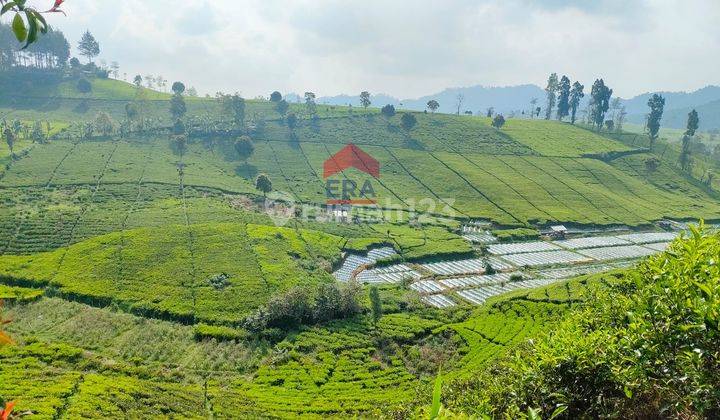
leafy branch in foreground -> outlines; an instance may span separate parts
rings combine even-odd
[[[65,0],[55,0],[53,6],[49,9],[45,11],[39,11],[32,7],[26,6],[26,0],[0,0],[0,16],[10,13],[14,13],[11,26],[14,34],[18,41],[26,44],[21,48],[25,50],[28,46],[37,41],[39,34],[46,34],[49,27],[43,14],[52,13],[65,13],[59,8]]]

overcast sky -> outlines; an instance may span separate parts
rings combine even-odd
[[[64,31],[74,46],[85,28],[95,34],[102,47],[101,59],[120,62],[122,74],[160,74],[170,81],[180,80],[204,93],[239,91],[246,97],[268,95],[270,91],[293,92],[314,91],[320,96],[367,91],[411,99],[450,87],[478,85],[497,86],[533,83],[543,86],[548,74],[554,71],[580,80],[588,87],[596,77],[602,77],[622,98],[656,90],[693,90],[709,84],[720,84],[720,0],[495,0],[479,1],[445,0],[430,1],[356,0],[211,0],[66,0],[67,17],[54,16],[50,22]],[[30,0],[35,4],[52,3],[52,0]]]

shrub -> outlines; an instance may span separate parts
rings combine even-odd
[[[78,81],[76,86],[78,91],[84,94],[89,94],[92,90],[92,86],[90,82],[86,79],[83,78],[79,80]]]
[[[395,108],[393,105],[389,104],[384,106],[381,109],[381,114],[386,117],[390,118],[396,114]]]

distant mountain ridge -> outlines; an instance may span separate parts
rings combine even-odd
[[[405,109],[420,111],[427,109],[427,102],[433,99],[439,102],[440,106],[437,112],[448,113],[455,113],[457,109],[457,95],[461,93],[464,97],[460,112],[472,111],[474,115],[478,112],[484,113],[488,107],[493,107],[497,112],[504,113],[529,109],[532,98],[538,98],[538,105],[542,105],[546,93],[539,86],[528,84],[515,86],[495,87],[476,86],[448,88],[438,93],[424,96],[414,99],[401,99],[385,94],[371,95],[372,106],[379,107],[389,104]],[[320,104],[360,106],[359,93],[355,95],[341,94],[342,95],[318,97],[316,101]],[[284,97],[290,102],[294,102],[303,100],[298,94],[290,93]]]
[[[526,112],[531,108],[530,101],[534,98],[538,99],[537,106],[544,108],[546,99],[545,92],[541,87],[531,84],[500,87],[477,86],[448,88],[440,92],[413,99],[399,99],[387,94],[379,94],[371,95],[372,106],[381,107],[387,104],[391,104],[398,108],[419,111],[426,110],[427,102],[433,99],[439,102],[440,106],[437,112],[448,113],[457,113],[457,96],[462,93],[464,99],[459,112],[471,111],[475,114],[484,114],[489,107],[493,107],[496,113]],[[647,101],[656,92],[666,98],[665,112],[662,124],[664,127],[683,128],[686,122],[687,113],[697,108],[701,122],[701,130],[720,129],[720,86],[710,85],[691,92],[675,92],[665,91],[644,93],[628,99],[620,99],[628,113],[627,121],[640,124],[644,123],[648,109]],[[359,91],[357,95],[345,94],[319,97],[316,102],[320,104],[360,106]],[[289,102],[302,102],[303,98],[299,94],[291,93],[285,96]],[[580,108],[584,108],[589,100],[589,87],[586,86],[586,94]]]

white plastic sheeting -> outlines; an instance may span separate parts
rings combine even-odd
[[[519,289],[539,287],[553,283],[556,280],[540,279],[533,279],[523,281],[507,283],[506,285],[502,286],[497,285],[466,290],[459,291],[457,294],[467,301],[477,305],[483,304],[489,298],[511,291]]]
[[[679,236],[679,233],[675,232],[649,232],[647,233],[639,233],[622,235],[618,235],[617,238],[625,240],[632,242],[636,244],[642,244],[662,242],[668,242],[673,240]]]
[[[505,244],[494,244],[489,246],[488,250],[491,254],[500,255],[523,253],[557,250],[562,249],[556,245],[549,242],[541,241],[534,241],[532,242],[511,243]]]
[[[598,236],[596,237],[590,237],[569,239],[565,240],[555,241],[553,243],[562,247],[570,249],[580,249],[611,246],[627,245],[632,244],[628,241],[617,237],[609,236]]]
[[[378,260],[384,258],[397,254],[393,248],[389,247],[383,247],[370,250],[366,256],[355,254],[348,254],[342,266],[336,271],[333,274],[338,281],[348,281],[351,277],[353,272],[363,265],[372,264]]]
[[[607,247],[587,249],[579,251],[580,253],[599,261],[605,261],[623,259],[639,258],[651,255],[657,253],[658,251],[648,248],[636,245],[628,245],[630,246]]]
[[[488,285],[499,284],[509,282],[513,273],[497,273],[498,274],[462,277],[439,280],[439,283],[448,288],[454,289],[458,289],[481,286],[482,285]],[[518,272],[516,275],[520,275]]]
[[[415,279],[419,279],[422,275],[404,264],[396,264],[390,266],[365,270],[357,275],[357,280],[364,283],[397,283],[406,278]]]
[[[444,286],[435,281],[431,280],[423,280],[411,284],[409,287],[414,290],[420,293],[428,293],[426,294],[435,293],[439,293],[445,290]]]
[[[568,251],[562,250],[560,251],[549,251],[518,254],[503,255],[503,259],[504,259],[518,266],[524,266],[535,267],[559,264],[571,264],[592,261],[592,259],[582,255]]]
[[[420,299],[425,303],[436,308],[446,308],[451,307],[457,305],[452,299],[447,296],[443,295],[427,295],[429,296],[424,296]]]

